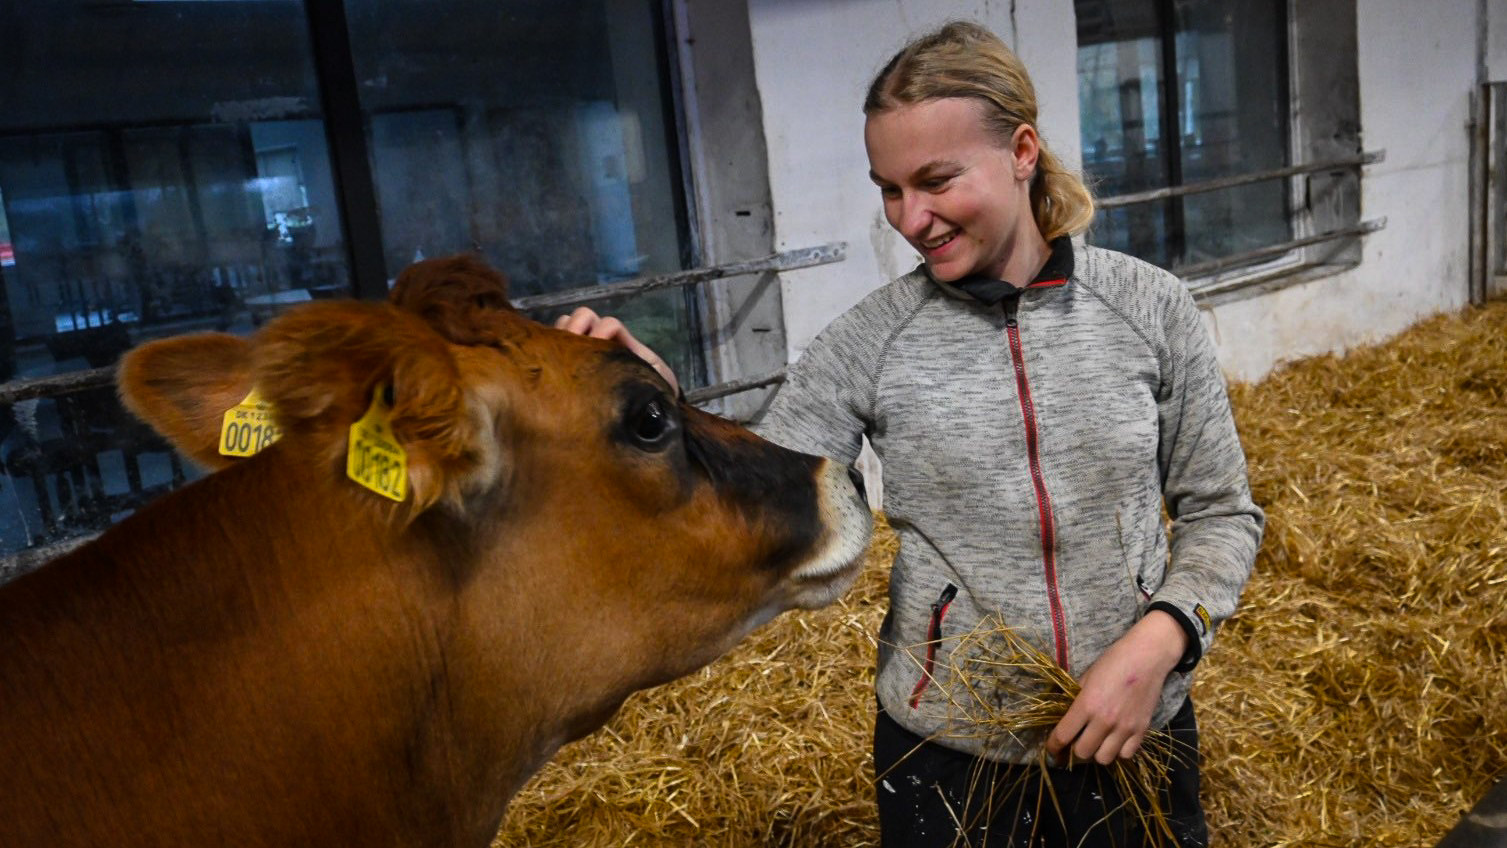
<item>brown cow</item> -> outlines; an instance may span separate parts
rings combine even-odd
[[[506,310],[491,273],[461,261],[425,265],[406,276],[392,303],[319,302],[294,309],[248,340],[213,333],[145,344],[122,362],[119,381],[126,404],[194,458],[216,467],[221,418],[255,387],[273,405],[284,436],[266,449],[148,505],[88,545],[0,589],[0,846],[486,846],[512,794],[561,744],[599,727],[629,693],[694,671],[785,608],[825,605],[850,585],[867,538],[868,514],[842,468],[762,442],[741,428],[674,401],[654,371],[612,344],[545,328]],[[390,433],[406,451],[408,490],[400,503],[360,487],[345,475],[352,423],[388,397]]]

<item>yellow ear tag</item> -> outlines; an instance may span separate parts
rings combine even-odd
[[[271,404],[264,400],[254,388],[241,402],[224,413],[219,443],[219,453],[226,456],[249,457],[259,452],[278,439],[281,433],[274,423]]]
[[[391,427],[391,409],[384,401],[385,386],[380,384],[375,388],[371,404],[363,417],[350,426],[347,460],[347,475],[354,482],[382,496],[401,503],[406,497],[408,478],[406,452],[393,435]]]

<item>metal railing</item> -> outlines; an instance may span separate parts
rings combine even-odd
[[[556,292],[520,298],[513,301],[515,307],[521,310],[556,308],[600,301],[674,287],[680,287],[750,274],[795,270],[839,262],[846,258],[846,243],[838,242],[773,254],[755,259]],[[115,367],[108,366],[56,375],[16,380],[0,384],[0,405],[42,397],[49,397],[108,386],[114,379]],[[761,387],[783,379],[783,370],[774,374],[725,382],[686,393],[701,402]]]
[[[1096,208],[1103,210],[1120,208],[1309,174],[1353,170],[1385,160],[1385,150],[1365,152],[1357,156],[1302,164],[1201,181],[1096,199]],[[1216,274],[1226,269],[1318,244],[1366,235],[1385,226],[1386,218],[1362,221],[1352,226],[1281,242],[1208,260],[1172,266],[1170,271],[1184,278]],[[1204,293],[1204,286],[1197,290]]]
[[[1268,257],[1280,255],[1292,250],[1316,244],[1369,234],[1385,227],[1385,217],[1364,221],[1357,225],[1311,236],[1286,241],[1201,262],[1175,266],[1172,270],[1180,276],[1187,277],[1218,273],[1225,268]]]
[[[0,384],[0,406],[36,398],[53,396],[109,386],[114,382],[115,366],[97,368],[43,377],[20,379]]]
[[[725,278],[758,273],[787,271],[817,266],[842,261],[846,254],[846,243],[839,242],[773,254],[756,259],[567,290],[515,299],[513,303],[520,311],[576,305],[643,293],[664,288],[679,287]]]
[[[23,550],[17,553],[0,557],[0,585],[8,582],[40,567],[55,558],[63,555],[97,538],[100,534],[96,531]]]
[[[719,398],[783,382],[786,375],[786,369],[782,368],[763,375],[737,380],[729,381],[698,389],[687,391],[685,395],[686,402],[695,405],[700,405]]]
[[[1384,160],[1385,151],[1370,151],[1355,157],[1303,164],[1233,176],[1201,181],[1096,199],[1095,204],[1098,209],[1109,209],[1200,193],[1216,191],[1271,180],[1313,173],[1354,169]]]

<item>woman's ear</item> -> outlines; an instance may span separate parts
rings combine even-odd
[[[1040,153],[1041,144],[1039,136],[1034,128],[1029,124],[1022,123],[1016,128],[1011,139],[1011,152],[1014,164],[1014,175],[1017,180],[1028,181],[1034,178]]]

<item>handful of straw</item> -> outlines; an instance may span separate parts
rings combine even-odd
[[[1020,771],[1019,781],[1036,779],[1038,807],[1028,818],[1032,825],[1025,844],[1033,844],[1043,813],[1050,813],[1065,821],[1062,803],[1048,774],[1052,765],[1043,744],[1048,733],[1057,725],[1082,690],[1080,684],[1048,654],[992,614],[984,617],[972,630],[958,637],[944,658],[938,650],[936,664],[941,670],[931,681],[942,693],[948,705],[949,728],[939,736],[982,739],[986,749],[1020,749],[1031,751],[1033,768]],[[1094,762],[1074,764],[1069,749],[1067,766],[1098,769],[1113,791],[1098,793],[1106,799],[1101,822],[1121,810],[1138,824],[1145,846],[1177,845],[1162,802],[1160,788],[1167,785],[1169,771],[1181,756],[1193,754],[1176,750],[1181,744],[1163,729],[1150,729],[1136,756],[1103,767]],[[1011,785],[996,786],[990,776],[979,773],[972,776],[969,802],[953,815],[960,834],[957,844],[967,846],[967,832],[993,814],[992,792],[1009,793],[1026,787]],[[980,792],[991,794],[982,805],[975,800]],[[1114,797],[1120,798],[1118,807],[1110,807]],[[1050,810],[1041,809],[1049,800]]]

